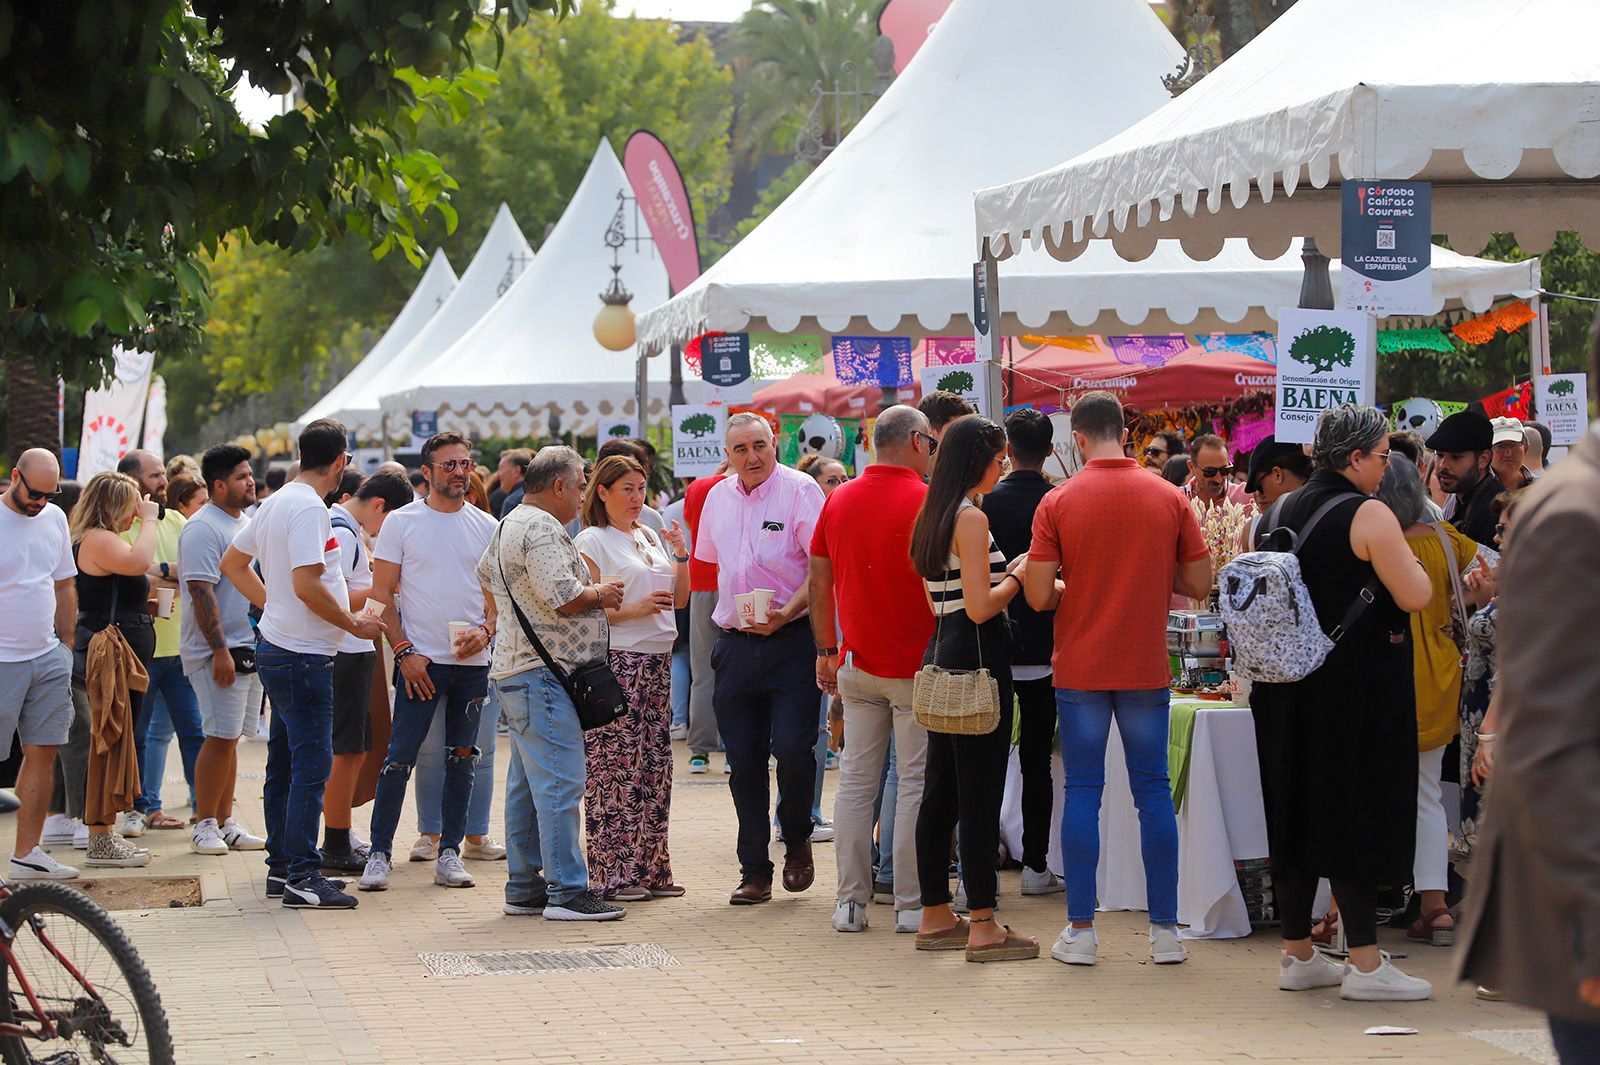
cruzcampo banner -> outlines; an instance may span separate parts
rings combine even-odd
[[[672,405],[672,418],[673,472],[676,477],[695,477],[713,474],[724,457],[724,434],[727,412],[725,405]]]
[[[1279,316],[1275,433],[1278,442],[1309,443],[1313,438],[1316,421],[1323,411],[1347,403],[1372,404],[1375,380],[1375,324],[1372,316],[1357,312],[1281,308]]]
[[[114,471],[118,462],[130,449],[139,446],[141,423],[145,413],[152,369],[155,357],[153,352],[129,351],[118,347],[115,352],[115,373],[106,385],[86,393],[79,451],[78,480],[85,482],[97,473]]]
[[[630,136],[623,153],[623,166],[638,205],[666,268],[673,293],[682,292],[699,276],[701,267],[693,209],[679,168],[671,153],[660,139],[647,130],[638,130]]]

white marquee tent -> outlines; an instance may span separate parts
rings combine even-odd
[[[1182,51],[1144,0],[957,0],[902,75],[826,161],[762,224],[690,287],[639,322],[640,344],[652,353],[708,330],[928,336],[971,334],[972,190],[1042,167],[1068,151],[1087,148],[1161,108],[1170,98],[1160,79],[1177,67]],[[1240,241],[1212,263],[1195,264],[1171,241],[1146,262],[1131,266],[1104,243],[1070,265],[1043,258],[1001,264],[1003,335],[1269,330],[1277,307],[1295,304],[1303,270],[1297,253],[1279,247],[1275,261],[1258,261]],[[1441,253],[1435,270],[1439,304],[1483,310],[1495,296],[1537,288],[1537,264],[1510,266]]]
[[[444,304],[457,284],[457,276],[440,248],[434,254],[427,268],[405,304],[382,336],[355,367],[321,399],[293,423],[297,432],[312,421],[326,417],[338,417],[348,400],[360,394],[362,388],[384,370]],[[373,425],[364,435],[376,434],[377,426]]]
[[[423,370],[488,312],[535,260],[534,254],[507,207],[503,203],[454,291],[424,327],[388,365],[346,400],[342,413],[333,415],[353,428],[359,426],[358,435],[364,438],[378,437],[384,429],[379,400],[382,395],[395,389],[399,383],[418,380]],[[389,418],[385,429],[389,440],[409,437],[410,420]]]
[[[619,194],[631,194],[627,177],[609,142],[602,139],[588,170],[532,266],[482,319],[408,382],[392,377],[381,403],[391,422],[413,410],[437,410],[439,428],[465,431],[477,436],[536,436],[544,433],[551,414],[560,418],[562,430],[587,430],[603,417],[633,418],[637,357],[634,349],[614,353],[600,346],[593,334],[593,322],[601,306],[599,294],[611,278],[612,253],[602,240],[619,207]],[[635,312],[656,307],[668,297],[667,269],[651,241],[630,242],[620,250],[621,280],[632,293]],[[651,416],[666,411],[668,360],[649,359]],[[683,382],[690,402],[695,402],[703,384],[697,378]],[[633,226],[631,209],[624,221]]]
[[[1157,240],[1176,237],[1196,259],[1216,255],[1226,238],[1247,236],[1258,255],[1279,256],[1295,237],[1312,236],[1325,254],[1337,255],[1340,241],[1339,181],[1414,180],[1433,182],[1434,230],[1460,252],[1477,252],[1494,232],[1513,232],[1522,248],[1542,252],[1561,228],[1576,229],[1590,247],[1600,247],[1600,142],[1595,120],[1600,101],[1600,3],[1578,0],[1300,0],[1258,37],[1180,97],[1118,134],[1056,166],[1030,177],[984,189],[977,195],[977,234],[1000,259],[1041,244],[1057,258],[1071,259],[1095,237],[1111,237],[1121,255],[1134,260],[1159,251]]]

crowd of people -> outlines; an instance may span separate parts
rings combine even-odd
[[[1136,453],[1117,397],[1091,391],[1071,411],[1080,471],[1057,484],[1043,473],[1055,445],[1049,419],[1027,408],[996,424],[946,392],[880,413],[870,463],[854,479],[837,459],[782,465],[770,421],[750,412],[728,418],[721,470],[653,495],[654,451],[642,441],[608,440],[591,463],[567,445],[505,450],[490,472],[458,432],[430,437],[414,474],[395,463],[360,477],[338,422],[307,425],[295,467],[258,485],[249,452],[229,443],[169,462],[139,450],[77,488],[47,450],[20,455],[0,516],[14,559],[0,578],[0,728],[20,749],[14,880],[78,876],[51,851],[76,846],[86,867],[145,865],[145,831],[186,829],[196,854],[264,850],[267,895],[290,907],[355,908],[360,893],[390,889],[402,806],[414,784],[420,831],[406,858],[432,863],[437,886],[474,887],[469,861],[507,860],[504,913],[586,922],[623,918],[626,905],[682,895],[669,848],[674,737],[685,740],[690,773],[704,773],[721,750],[737,821],[730,905],[752,906],[814,885],[814,843],[837,841],[836,931],[865,932],[876,897],[920,951],[961,951],[973,963],[1036,959],[1040,941],[998,922],[1001,802],[1013,742],[1022,772],[1021,892],[1065,895],[1066,923],[1049,954],[1069,966],[1095,965],[1099,817],[1110,728],[1117,727],[1139,820],[1153,962],[1179,965],[1189,954],[1178,927],[1178,832],[1168,772],[1168,608],[1215,595],[1217,572],[1200,524],[1209,507],[1248,507],[1240,551],[1294,539],[1305,588],[1334,649],[1305,677],[1250,690],[1283,942],[1277,986],[1289,992],[1336,985],[1352,1000],[1412,1000],[1432,992],[1377,948],[1382,892],[1408,884],[1417,898],[1411,941],[1452,944],[1463,869],[1483,915],[1465,962],[1485,998],[1512,993],[1580,1022],[1600,1003],[1591,925],[1580,924],[1572,987],[1547,1003],[1528,990],[1533,970],[1504,927],[1532,891],[1563,889],[1593,919],[1593,824],[1566,824],[1572,843],[1531,827],[1547,763],[1561,762],[1575,791],[1594,792],[1565,745],[1592,727],[1595,672],[1557,663],[1548,622],[1513,590],[1524,585],[1571,602],[1595,571],[1573,572],[1593,548],[1597,439],[1584,442],[1545,480],[1548,429],[1465,410],[1423,440],[1367,406],[1326,411],[1308,448],[1267,438],[1241,458],[1218,436],[1156,435]],[[918,676],[983,676],[1001,712],[992,727],[947,730],[918,723]],[[265,732],[264,837],[236,815],[237,743]],[[161,790],[171,739],[178,739],[192,819],[164,811]],[[842,711],[842,758],[832,821],[820,806],[833,703]],[[1592,719],[1558,725],[1569,713],[1519,670],[1531,661],[1570,677],[1556,682]],[[497,734],[508,743],[503,844],[489,835]],[[1065,768],[1060,877],[1049,868],[1054,753]],[[1545,845],[1568,863],[1531,872],[1512,857]],[[1568,556],[1511,552],[1502,578],[1501,549],[1541,536]],[[1445,809],[1443,782],[1461,784],[1461,809]],[[1317,950],[1339,935],[1347,963]],[[351,811],[371,800],[365,840]],[[1487,779],[1515,774],[1488,805]]]

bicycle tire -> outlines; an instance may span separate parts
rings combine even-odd
[[[10,896],[0,901],[0,918],[19,942],[34,934],[27,923],[30,917],[52,915],[72,921],[89,933],[107,953],[125,982],[136,1006],[151,1065],[175,1065],[175,1056],[166,1017],[152,978],[130,939],[109,913],[85,895],[59,882],[38,882],[12,887]],[[30,1065],[37,1060],[33,1051],[39,1049],[43,1058],[56,1051],[53,1044],[16,1036],[0,1038],[0,1060],[7,1065]],[[0,963],[0,1022],[12,1023],[15,1017],[10,988],[12,977],[10,967]],[[57,935],[51,941],[76,965],[80,966]],[[30,982],[39,978],[30,971]]]

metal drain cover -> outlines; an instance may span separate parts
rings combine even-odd
[[[540,972],[572,972],[596,970],[658,969],[679,966],[678,959],[654,943],[619,946],[549,950],[524,950],[473,952],[425,952],[418,955],[433,976],[485,976]]]

